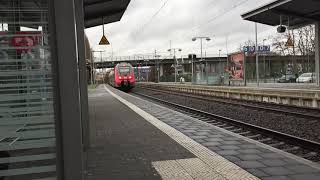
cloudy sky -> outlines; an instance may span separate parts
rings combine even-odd
[[[242,20],[240,15],[257,7],[265,4],[274,0],[132,0],[120,22],[105,25],[105,29],[106,35],[112,46],[99,46],[98,44],[102,35],[102,26],[86,29],[86,33],[94,50],[105,50],[104,56],[110,56],[112,51],[114,56],[132,56],[136,54],[152,54],[156,49],[159,54],[164,56],[169,55],[168,51],[171,40],[172,48],[181,48],[182,52],[177,55],[186,55],[192,53],[200,54],[200,41],[193,42],[191,39],[195,36],[209,36],[212,40],[208,42],[204,42],[204,50],[208,56],[218,55],[220,49],[222,54],[230,53],[237,51],[243,42],[249,39],[255,40],[254,23]],[[270,26],[258,25],[258,32],[259,42],[276,32],[276,28]]]

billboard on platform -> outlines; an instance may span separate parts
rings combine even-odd
[[[228,60],[228,61],[229,67],[228,65],[229,79],[232,80],[244,80],[244,56],[245,56],[243,52],[239,52],[241,53],[237,53],[229,55]]]

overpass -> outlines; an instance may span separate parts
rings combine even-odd
[[[166,65],[175,63],[174,62],[174,58],[173,57],[155,58],[133,59],[132,60],[129,56],[126,60],[126,58],[117,59],[112,61],[113,60],[104,60],[101,62],[95,62],[94,65],[95,69],[111,68],[115,66],[115,64],[123,62],[128,62],[132,64],[134,66],[154,66],[158,63],[161,65],[166,64]],[[201,58],[204,60],[201,62],[207,62],[208,64],[216,62],[225,62],[227,61],[227,57],[208,57],[204,58]],[[187,65],[192,63],[192,59],[190,58],[177,58],[177,64]],[[194,59],[193,60],[194,63],[200,63],[202,59],[198,57]],[[90,64],[91,63],[87,62],[87,65],[90,70]]]

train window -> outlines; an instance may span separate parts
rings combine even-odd
[[[129,74],[130,72],[130,67],[119,67],[119,72],[121,75],[124,74]]]

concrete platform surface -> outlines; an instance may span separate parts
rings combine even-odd
[[[222,179],[259,179],[251,174],[200,144],[154,117],[107,89],[100,85],[95,91],[91,91],[89,95],[90,111],[90,122],[91,146],[88,152],[87,179],[92,180],[103,180],[108,179],[115,180],[119,179],[128,180],[143,180],[164,179],[191,180],[196,179],[201,180]],[[117,90],[111,90],[117,92]]]
[[[192,158],[196,157],[159,130],[144,120],[138,115],[109,94],[102,87],[89,95],[90,111],[90,121],[91,147],[88,152],[88,179],[104,180],[131,179],[147,179],[145,180],[161,179],[154,168],[152,166],[152,162],[179,159]]]
[[[273,148],[245,138],[201,121],[197,119],[117,90],[108,86],[104,87],[101,85],[89,94],[90,110],[91,147],[88,153],[88,179],[152,179],[176,179],[180,180],[197,179],[269,179],[316,180],[320,179],[320,165],[316,164]]]
[[[219,155],[261,179],[275,179],[312,180],[316,180],[320,179],[320,165],[303,159],[252,140],[227,131],[189,116],[138,98],[134,97],[131,95],[110,88],[114,93],[118,94],[122,98],[135,105],[151,115],[184,134],[185,135]]]

